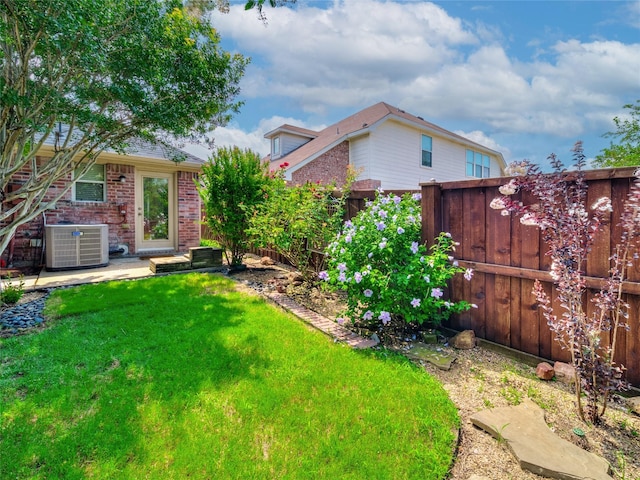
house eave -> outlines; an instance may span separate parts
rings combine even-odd
[[[171,160],[131,154],[122,155],[115,152],[106,152],[102,151],[97,157],[96,162],[100,164],[105,164],[107,163],[125,165],[131,165],[150,169],[168,171],[177,171],[200,172],[202,164],[187,160],[182,162],[175,162]],[[43,145],[38,151],[37,156],[52,156],[55,152],[54,147],[49,145]],[[75,156],[81,158],[83,153],[80,153]]]

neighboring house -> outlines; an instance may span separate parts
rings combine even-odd
[[[200,237],[201,203],[195,184],[204,161],[183,151],[145,144],[128,147],[126,155],[105,151],[99,155],[96,163],[85,176],[74,179],[72,175],[55,183],[50,189],[52,199],[57,190],[74,181],[73,186],[61,199],[52,204],[42,217],[19,227],[12,244],[7,250],[8,259],[3,255],[4,260],[17,266],[32,263],[35,267],[41,264],[45,256],[51,254],[52,245],[46,245],[46,226],[57,225],[107,225],[109,254],[141,254],[155,252],[180,252],[199,245]],[[45,158],[53,152],[53,145],[44,145],[36,158]],[[13,179],[16,185],[31,174],[28,170],[15,175]]]
[[[286,168],[286,178],[294,183],[315,182],[344,184],[348,165],[352,166],[358,173],[357,180],[352,189],[418,189],[420,183],[435,180],[439,182],[475,178],[495,177],[503,175],[505,164],[502,154],[385,103],[380,102],[318,132],[284,124],[264,135],[271,141],[270,165],[272,170]]]

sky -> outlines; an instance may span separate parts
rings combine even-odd
[[[616,1],[413,1],[347,0],[337,1],[299,0],[294,7],[265,8],[267,23],[260,22],[255,11],[244,11],[244,2],[232,2],[229,13],[213,13],[211,21],[221,37],[222,49],[252,58],[240,84],[243,107],[228,125],[214,130],[215,145],[247,147],[265,156],[270,146],[263,134],[285,123],[317,131],[381,100],[502,153],[507,163],[527,159],[546,168],[549,154],[554,153],[569,166],[572,162],[571,149],[577,140],[583,140],[586,158],[593,158],[612,142],[602,135],[615,129],[612,118],[629,116],[624,106],[640,99],[640,2]]]

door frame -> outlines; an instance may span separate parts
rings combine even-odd
[[[164,172],[140,170],[136,169],[135,180],[135,234],[136,252],[171,250],[177,251],[178,229],[178,211],[176,199],[176,174],[172,172]],[[144,196],[143,191],[144,185],[143,178],[155,178],[163,178],[168,179],[168,219],[169,223],[168,232],[168,239],[152,240],[144,240],[143,209]]]

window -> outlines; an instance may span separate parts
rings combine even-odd
[[[486,178],[490,177],[490,159],[488,155],[483,154],[470,150],[466,150],[466,175],[468,176],[480,178]]]
[[[85,166],[78,167],[74,172],[74,178],[78,177],[74,184],[73,187],[73,198],[75,201],[98,202],[104,202],[106,199],[105,165],[101,165],[94,164],[83,176],[79,177],[78,176]]]
[[[432,138],[426,135],[422,135],[421,158],[421,165],[425,167],[432,167]]]
[[[278,136],[273,138],[272,143],[272,157],[274,158],[280,156],[280,137]]]

